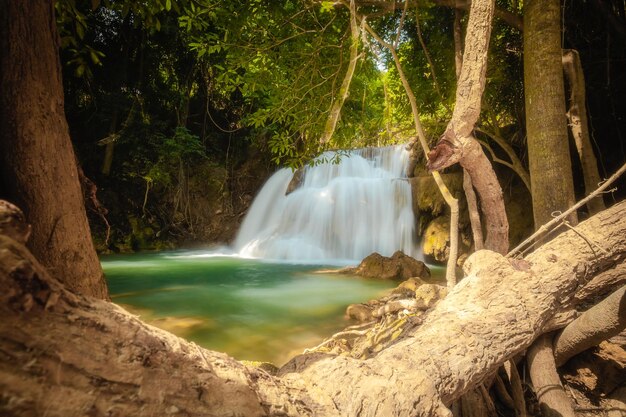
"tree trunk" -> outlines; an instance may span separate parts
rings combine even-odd
[[[477,199],[472,182],[471,177],[467,170],[463,168],[463,188],[466,199],[468,212],[472,233],[475,251],[485,249],[481,222]],[[457,82],[460,78],[462,67],[462,57],[463,53],[462,40],[461,14],[460,10],[455,9],[454,14],[454,22],[453,26],[455,53],[455,70]]]
[[[351,33],[350,40],[350,57],[346,71],[337,96],[333,101],[329,115],[327,119],[323,133],[320,139],[320,143],[325,144],[329,142],[334,133],[344,104],[349,94],[350,85],[355,71],[359,56],[358,51],[360,32],[356,18],[356,9],[355,0],[350,0],[350,18],[349,16]]]
[[[585,85],[583,70],[577,50],[564,50],[562,60],[564,72],[570,87],[569,109],[566,114],[568,119],[570,128],[582,167],[585,189],[585,195],[588,195],[598,187],[601,180],[589,133],[586,104]],[[590,214],[594,214],[606,208],[601,195],[587,203]]]
[[[559,210],[564,211],[575,203],[565,110],[565,103],[561,55],[560,4],[558,0],[541,1],[537,0],[530,0],[524,3],[524,76],[527,141],[535,227],[538,228],[552,218],[552,213]],[[576,224],[576,216],[574,212],[569,219],[572,224]]]
[[[19,0],[0,0],[0,109],[0,167],[7,198],[12,200],[24,209],[28,220],[38,232],[28,245],[38,259],[69,288],[76,292],[101,298],[107,298],[107,289],[90,234],[73,151],[65,118],[57,35],[53,1]]]
[[[0,236],[0,328],[0,411],[3,415],[22,416],[40,415],[57,416],[89,415],[136,416],[164,415],[327,416],[451,416],[447,406],[466,392],[476,388],[510,358],[530,347],[562,305],[597,274],[626,262],[626,201],[601,213],[543,246],[524,260],[512,261],[490,251],[477,251],[466,262],[468,276],[420,322],[407,317],[400,336],[368,360],[322,353],[300,354],[281,369],[278,377],[244,365],[223,354],[208,351],[146,324],[114,304],[68,292],[44,271],[22,245],[5,236]],[[608,252],[599,254],[581,235],[602,243]]]
[[[504,254],[508,249],[508,227],[502,191],[492,166],[479,144],[473,136],[472,132],[480,114],[482,94],[485,86],[488,48],[495,2],[491,0],[475,0],[471,4],[461,71],[457,87],[455,107],[452,117],[437,145],[428,155],[428,169],[439,170],[459,162],[468,173],[480,200],[480,205],[486,230],[485,248]]]

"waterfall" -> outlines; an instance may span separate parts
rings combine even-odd
[[[287,168],[279,170],[265,184],[251,206],[236,238],[234,248],[242,256],[268,259],[328,263],[356,263],[374,251],[389,257],[398,249],[414,257],[421,257],[415,241],[415,222],[412,206],[411,188],[405,174],[409,156],[403,145],[381,148],[368,148],[351,151],[341,156],[340,163],[321,162],[333,158],[336,154],[329,152],[322,155],[315,166],[306,166],[300,187],[289,194],[284,195],[293,176],[292,170]]]

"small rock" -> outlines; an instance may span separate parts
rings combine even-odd
[[[352,304],[347,307],[346,314],[349,318],[357,320],[359,322],[368,322],[373,320],[372,307],[364,304]]]
[[[417,277],[410,277],[399,285],[398,288],[402,288],[407,289],[414,292],[419,287],[427,283],[421,279]]]
[[[423,284],[416,289],[415,294],[416,304],[416,308],[420,310],[427,310],[436,304],[440,300],[444,298],[447,294],[447,288],[439,285],[433,284]]]

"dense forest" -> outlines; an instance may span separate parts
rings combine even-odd
[[[0,1],[0,279],[2,283],[0,339],[0,410],[2,415],[317,415],[404,416],[587,415],[580,404],[592,404],[597,415],[619,416],[626,412],[624,369],[626,218],[625,138],[626,118],[626,3],[621,0],[550,1],[488,0],[465,1],[301,0],[269,1],[174,0]],[[257,368],[150,327],[111,302],[97,254],[231,243],[259,188],[279,166],[294,169],[288,193],[299,187],[303,168],[345,158],[351,149],[403,144],[411,154],[405,180],[412,186],[418,236],[428,260],[447,264],[447,287],[432,287],[440,300],[417,313],[416,289],[405,299],[384,305],[376,323],[350,329],[324,342],[335,350],[312,349],[277,369]],[[609,349],[614,373],[604,391],[576,386],[589,400],[579,403],[571,388],[562,389],[563,366],[573,356],[621,333]],[[533,389],[523,392],[520,376],[527,368]]]
[[[409,102],[390,52],[360,28],[356,55],[352,58],[348,9],[329,2],[246,2],[223,4],[219,2],[153,2],[141,7],[123,2],[97,3],[67,1],[56,4],[60,36],[66,110],[71,136],[83,170],[98,188],[102,207],[90,207],[91,223],[101,250],[145,249],[199,242],[231,240],[241,216],[259,187],[278,164],[299,167],[326,148],[350,148],[411,142],[415,134]],[[580,198],[615,171],[624,160],[623,119],[626,110],[619,99],[626,85],[619,69],[624,56],[624,31],[621,5],[587,2],[563,5],[562,49],[578,51],[576,72],[586,101],[586,144],[599,161],[594,185],[587,182],[580,159],[574,158],[572,165],[575,195]],[[389,3],[384,6],[358,5],[376,33],[393,44],[418,103],[420,115],[429,143],[434,143],[443,130],[454,109],[456,80],[455,51],[467,21],[467,13],[440,4],[407,5]],[[474,132],[501,175],[530,189],[529,158],[523,84],[523,47],[521,3],[499,3],[491,39],[482,114]],[[318,141],[328,127],[330,113],[336,109],[352,59],[355,66],[331,141]],[[575,81],[569,81],[562,104],[571,109]],[[102,208],[112,231],[108,239]],[[543,94],[546,83],[541,79],[539,89]],[[567,142],[564,129],[558,141]],[[571,130],[572,156],[575,149]],[[552,168],[538,165],[538,171]]]

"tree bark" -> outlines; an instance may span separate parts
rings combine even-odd
[[[334,134],[343,106],[349,94],[350,85],[355,71],[359,56],[358,51],[360,32],[356,18],[356,11],[355,0],[350,0],[349,8],[350,14],[349,20],[351,33],[350,40],[350,57],[346,71],[340,88],[338,93],[338,97],[333,100],[330,112],[326,122],[324,130],[320,140],[322,144],[328,143]]]
[[[471,179],[466,170],[463,170],[463,187],[466,198],[470,222],[474,244],[474,250],[480,250],[484,249],[482,226],[478,209],[478,204]]]
[[[0,169],[7,200],[12,200],[24,210],[28,221],[37,232],[30,241],[29,246],[37,258],[70,289],[91,296],[107,299],[107,289],[91,237],[83,201],[76,164],[65,117],[60,65],[58,54],[58,41],[53,1],[20,0],[22,1],[0,0],[0,109]]]
[[[466,169],[463,169],[463,187],[465,195],[474,244],[474,250],[481,250],[485,248],[479,210],[478,203],[470,175]],[[454,22],[453,26],[455,53],[455,71],[457,82],[460,78],[462,67],[462,57],[463,53],[462,40],[461,14],[459,9],[455,9],[454,14]]]
[[[564,50],[562,58],[564,73],[570,87],[569,108],[566,114],[568,119],[570,128],[582,167],[585,189],[585,195],[588,195],[596,189],[599,185],[601,180],[589,133],[586,104],[585,84],[582,66],[578,52],[575,50]],[[587,203],[590,214],[594,214],[606,208],[601,195]]]
[[[488,48],[495,2],[491,0],[475,0],[471,3],[470,14],[467,29],[462,66],[456,92],[455,109],[445,131],[436,146],[428,155],[428,169],[439,170],[458,162],[468,173],[479,197],[486,230],[485,248],[504,254],[509,248],[508,231],[508,224],[501,187],[490,163],[479,144],[473,136],[472,132],[480,114],[482,94],[485,86]]]
[[[530,376],[537,399],[544,417],[576,417],[570,399],[566,394],[560,380],[554,361],[554,353],[552,345],[552,334],[547,334],[542,336],[532,345],[527,354],[527,358]]]
[[[575,203],[565,110],[565,101],[561,57],[560,2],[556,0],[542,1],[530,0],[524,3],[524,76],[527,138],[534,220],[536,229],[549,221],[555,211],[564,211]],[[573,225],[577,221],[575,212],[568,219]]]
[[[572,357],[620,333],[626,326],[626,286],[623,286],[601,302],[585,312],[566,327],[556,338],[554,344],[555,366],[560,366],[564,364]]]
[[[523,260],[512,261],[488,250],[476,252],[466,261],[467,275],[421,322],[406,319],[400,336],[376,355],[366,360],[321,353],[299,355],[282,368],[277,377],[244,365],[223,354],[211,352],[145,324],[112,303],[70,293],[44,270],[23,246],[6,236],[0,236],[0,316],[0,413],[18,416],[44,415],[53,416],[91,415],[134,416],[165,415],[211,416],[230,415],[262,416],[267,415],[298,416],[322,415],[345,416],[451,416],[447,407],[464,393],[476,388],[510,358],[527,349],[565,302],[573,298],[576,290],[600,272],[626,262],[626,202],[622,202],[552,240]],[[581,235],[602,243],[608,252],[598,253]]]

